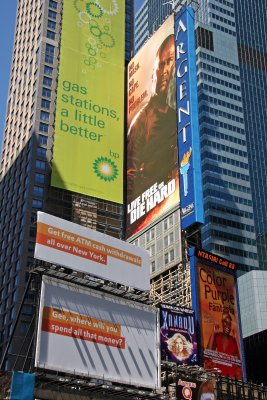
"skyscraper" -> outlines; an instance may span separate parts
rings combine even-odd
[[[241,81],[236,32],[236,16],[234,6],[234,0],[226,1],[212,1],[200,0],[191,3],[196,10],[196,46],[198,89],[200,136],[205,222],[202,228],[202,246],[209,251],[222,255],[238,264],[240,270],[245,271],[258,268],[257,252],[249,168],[248,146],[245,128],[244,110],[242,100]],[[151,21],[140,16],[149,5],[146,1],[136,17],[135,31],[136,35],[135,49],[141,44],[142,31],[147,38],[153,33],[153,26],[152,22],[158,20],[155,16],[156,9],[155,2],[151,2],[150,6],[152,10],[147,15],[154,15]],[[181,6],[181,2],[177,2],[177,9]],[[159,21],[163,17],[158,13]]]
[[[47,0],[43,2],[22,0],[18,2],[15,37],[5,128],[3,143],[1,167],[1,187],[0,191],[1,207],[1,220],[0,229],[1,245],[0,300],[1,308],[0,331],[0,358],[3,355],[6,345],[14,327],[14,323],[33,262],[33,258],[36,224],[36,211],[42,210],[117,237],[121,237],[123,230],[123,209],[122,205],[63,190],[50,187],[51,165],[53,146],[55,105],[59,59],[59,49],[63,0]],[[26,360],[21,355],[25,356],[31,344],[30,334],[26,343],[23,339],[34,329],[34,319],[36,303],[35,287],[30,287],[27,294],[5,365],[8,368],[20,369]],[[126,33],[125,54],[126,63],[131,56],[132,42],[132,32],[133,2],[125,1],[126,18],[125,29]]]
[[[266,6],[266,2],[258,0],[251,2],[247,0],[237,0],[234,2],[236,19],[236,28],[241,84],[242,99],[244,111],[244,122],[248,152],[248,157],[251,180],[251,184],[257,246],[259,265],[261,269],[267,270],[267,207],[266,203],[267,193],[266,178],[267,168],[267,153],[266,149],[267,133],[267,117],[266,113],[267,97],[267,69],[266,65],[267,49],[267,37],[266,27],[267,21]]]

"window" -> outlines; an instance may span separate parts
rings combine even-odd
[[[155,270],[155,261],[152,261],[150,265],[150,273],[153,273]]]
[[[52,79],[45,76],[44,76],[43,80],[43,84],[50,87],[52,86]]]
[[[54,53],[55,47],[47,43],[46,45],[45,54],[45,61],[46,63],[53,64],[54,58]]]
[[[48,28],[53,29],[55,30],[56,28],[56,23],[54,21],[48,20],[48,25],[47,23]]]
[[[48,139],[48,137],[43,135],[39,135],[38,140],[38,144],[43,145],[47,145]]]
[[[47,97],[51,98],[49,97],[51,97],[51,90],[47,88],[42,88],[42,96]]]
[[[25,321],[24,321],[20,323],[20,332],[24,334],[26,334],[29,328],[30,323]]]
[[[52,76],[53,70],[53,68],[49,66],[45,65],[44,68],[44,74],[51,76]]]
[[[54,40],[55,40],[56,34],[54,31],[47,30],[47,38]]]
[[[147,250],[149,251],[150,255],[150,256],[154,256],[155,254],[155,245],[150,246]]]
[[[44,108],[49,110],[50,108],[50,101],[45,99],[42,99],[41,102],[41,108]]]
[[[46,124],[41,122],[39,125],[39,130],[42,132],[48,132],[49,125]]]
[[[42,197],[44,193],[44,189],[43,188],[38,186],[34,186],[33,189],[33,193],[35,196],[39,196]]]
[[[43,157],[47,156],[46,155],[46,149],[41,147],[38,147],[37,150],[37,155]]]
[[[48,18],[50,18],[56,20],[57,14],[57,13],[51,10],[48,10]]]
[[[35,182],[38,183],[43,184],[45,181],[45,176],[44,174],[36,173],[35,174]]]
[[[146,238],[147,242],[153,240],[155,235],[155,230],[153,227],[152,229],[146,232]]]
[[[55,10],[57,9],[57,2],[53,0],[49,0],[49,8],[51,8]]]
[[[35,199],[33,199],[32,202],[32,207],[36,209],[42,209],[43,207],[43,201]]]
[[[44,111],[41,111],[40,114],[40,119],[43,121],[49,122],[49,113]]]
[[[45,170],[45,162],[40,160],[36,160],[35,164],[36,168],[40,169]]]

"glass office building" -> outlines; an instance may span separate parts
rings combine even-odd
[[[245,112],[243,107],[241,75],[238,54],[235,5],[233,0],[201,0],[193,2],[188,1],[196,10],[196,49],[200,132],[205,221],[202,231],[202,246],[209,251],[214,252],[237,263],[241,271],[247,271],[258,268],[257,252],[249,162],[248,147],[245,122]],[[141,37],[143,33],[147,39],[153,32],[153,23],[165,19],[157,10],[156,2],[150,2],[146,1],[136,16],[135,23],[135,49],[139,48],[142,42]],[[182,2],[167,2],[170,13],[173,6],[178,11]],[[147,14],[147,24],[142,16],[146,9],[152,8]],[[166,5],[161,5],[164,12]],[[152,19],[148,21],[151,14]]]
[[[251,185],[256,236],[259,264],[261,269],[267,270],[267,187],[266,183],[267,169],[267,74],[267,22],[266,1],[256,0],[252,2],[249,0],[235,0],[236,27],[241,83],[242,99],[244,111],[244,121],[248,151],[248,156],[251,180]]]

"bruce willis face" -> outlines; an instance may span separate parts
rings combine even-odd
[[[166,93],[168,88],[169,82],[173,72],[175,61],[175,48],[174,37],[172,34],[167,41],[163,43],[158,52],[159,62],[158,67],[156,72],[157,76],[157,83],[156,90],[158,94]]]

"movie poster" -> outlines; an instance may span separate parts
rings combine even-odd
[[[174,399],[185,400],[217,400],[216,391],[216,382],[213,380],[209,380],[201,382],[190,380],[190,381],[182,379],[178,379],[177,386],[177,395]]]
[[[170,16],[130,62],[128,68],[128,78],[127,143],[127,237],[134,235],[156,221],[179,204],[178,148],[177,141],[176,102],[175,46],[174,27],[174,17]]]
[[[237,301],[234,276],[226,271],[225,272],[214,267],[197,262],[197,273],[199,300],[200,326],[201,329],[204,366],[206,369],[219,368],[221,375],[239,379],[242,379],[242,363],[240,339]]]
[[[178,364],[187,364],[192,365],[196,364],[198,360],[197,353],[197,339],[195,322],[194,311],[191,309],[172,306],[164,303],[160,308],[160,331],[161,353],[161,359],[167,361],[174,362]]]

